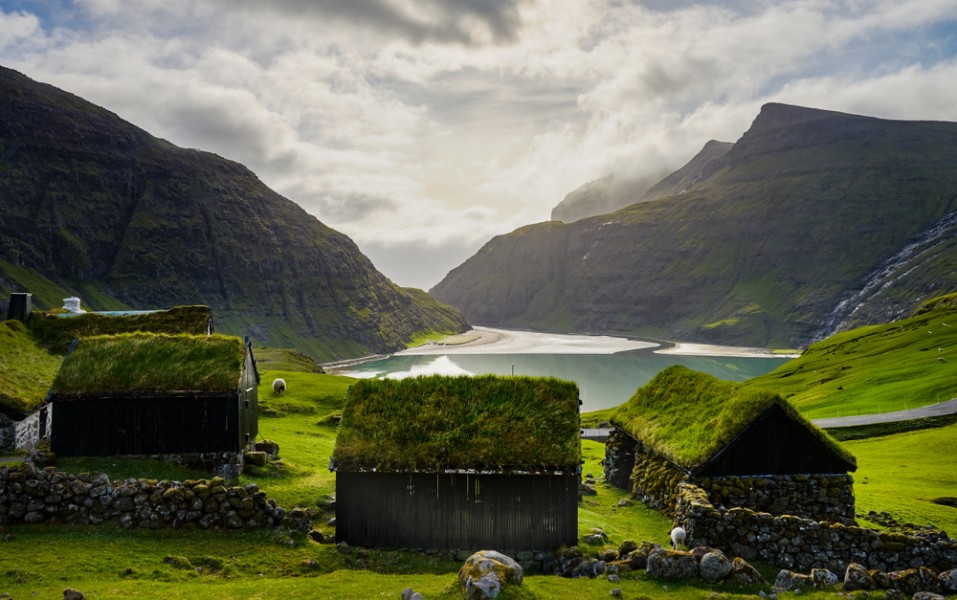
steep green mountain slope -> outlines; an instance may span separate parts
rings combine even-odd
[[[323,360],[397,350],[422,331],[458,332],[468,327],[459,313],[418,291],[400,288],[379,273],[349,238],[327,227],[292,202],[273,192],[245,167],[209,153],[176,147],[77,97],[0,66],[0,282],[0,310],[5,311],[9,291],[32,291],[38,308],[57,306],[65,295],[80,295],[86,308],[163,308],[191,303],[211,306],[218,332],[252,336],[257,345],[293,346]]]
[[[767,389],[785,397],[810,419],[896,411],[950,400],[957,397],[957,294],[951,294],[925,302],[912,316],[887,324],[867,326],[836,334],[805,349],[801,356],[784,364],[772,372],[745,382],[741,388]]]
[[[613,213],[564,224],[553,222],[529,226],[492,240],[430,291],[439,300],[461,308],[471,323],[659,336],[683,340],[778,347],[801,347],[844,326],[893,320],[926,298],[957,289],[957,126],[953,123],[892,121],[769,103],[735,146],[697,169],[687,167],[655,186],[662,195]]]

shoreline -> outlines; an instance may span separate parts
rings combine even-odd
[[[394,356],[438,356],[450,354],[610,354],[649,353],[682,356],[700,356],[760,358],[794,358],[800,354],[777,354],[766,348],[729,346],[582,333],[565,333],[480,327],[474,327],[469,330],[442,340],[384,355],[374,355],[321,364],[324,371],[332,373],[343,372],[357,365]]]

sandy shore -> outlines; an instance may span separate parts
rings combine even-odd
[[[790,358],[798,356],[797,354],[776,354],[767,349],[761,348],[726,346],[677,342],[672,347],[656,350],[655,353],[660,354],[706,356],[739,357],[759,357]]]
[[[459,336],[453,336],[448,342],[429,344],[402,351],[396,355],[491,354],[606,354],[659,347],[658,343],[617,337],[568,334],[556,334],[477,327]]]
[[[677,342],[663,344],[649,341],[610,336],[571,334],[558,334],[479,327],[475,327],[467,332],[448,338],[442,342],[430,344],[398,352],[397,355],[499,354],[609,354],[639,350],[649,350],[659,354],[699,356],[750,357],[768,357],[785,358],[793,355],[774,354],[769,350],[761,348],[728,346]]]

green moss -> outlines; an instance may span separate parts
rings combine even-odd
[[[418,470],[427,471],[450,469],[500,469],[577,468],[580,460],[577,385],[549,378],[483,376],[479,377],[453,377],[434,376],[395,380],[360,380],[351,387],[333,457],[340,469]]]
[[[81,339],[73,352],[66,357],[53,383],[52,391],[60,397],[103,393],[150,392],[226,392],[237,390],[245,353],[244,343],[240,338],[218,335],[208,336],[137,333],[112,336],[95,336]]]
[[[779,396],[766,390],[745,390],[740,383],[725,381],[677,364],[664,370],[643,387],[614,414],[611,421],[661,455],[681,466],[694,467],[705,462],[772,404],[778,404],[794,420],[803,424],[828,447],[853,464],[855,458],[821,430],[808,421]]]

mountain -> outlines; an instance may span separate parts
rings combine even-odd
[[[107,111],[66,92],[0,67],[0,286],[4,307],[10,291],[31,291],[37,308],[59,307],[63,296],[79,295],[87,309],[158,308],[204,303],[212,308],[217,331],[251,336],[257,345],[293,346],[322,360],[398,350],[419,333],[435,331],[458,332],[468,327],[460,313],[431,299],[423,291],[400,288],[378,272],[348,237],[326,226],[297,205],[271,190],[244,166],[207,152],[182,148],[156,138]]]
[[[435,298],[461,308],[470,322],[485,325],[654,336],[688,341],[798,348],[846,327],[895,320],[925,299],[957,288],[957,123],[894,121],[780,104],[765,105],[747,132],[730,149],[713,143],[693,161],[649,190],[645,201],[612,213],[565,224],[554,221],[533,225],[496,237],[430,291]]]
[[[710,164],[728,152],[734,144],[712,140],[685,166],[660,181],[655,177],[639,178],[613,174],[586,183],[568,194],[551,212],[551,219],[568,223],[588,217],[613,212],[632,204],[648,201],[663,195],[681,193],[707,175]]]

